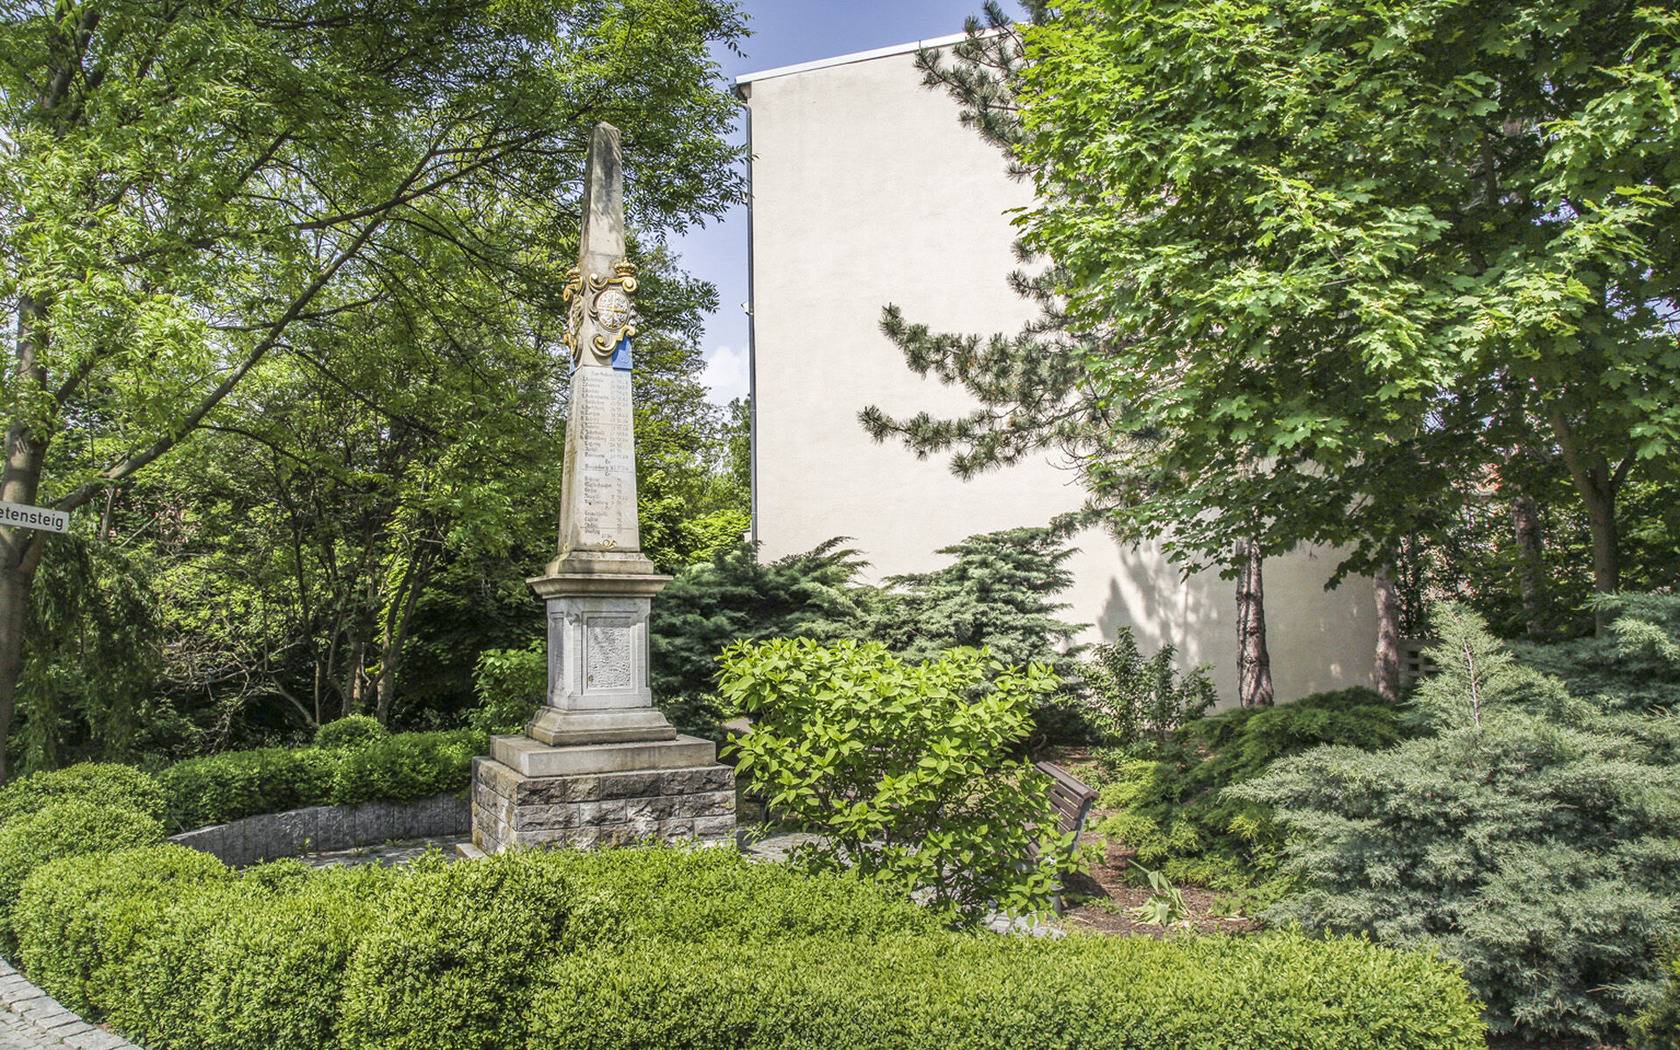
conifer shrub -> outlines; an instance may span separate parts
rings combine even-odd
[[[989,1048],[1144,1050],[1186,1046],[1217,1050],[1482,1050],[1478,1009],[1457,969],[1420,953],[1401,953],[1351,939],[1318,941],[1291,934],[1239,939],[1218,937],[1162,942],[1144,938],[979,938],[950,934],[867,942],[829,938],[740,945],[643,944],[561,958],[546,972],[528,1021],[528,1050],[640,1050],[647,1047],[746,1050],[759,1048],[941,1050]]]
[[[154,932],[170,904],[235,879],[232,871],[211,855],[172,844],[62,858],[40,867],[25,880],[14,913],[19,962],[33,982],[53,995],[60,1003],[91,1020],[103,1020],[117,1000],[131,994],[130,960],[138,945]]]
[[[34,773],[7,784],[0,792],[0,825],[18,816],[31,814],[57,801],[81,799],[103,805],[122,807],[141,812],[158,819],[164,816],[165,798],[163,790],[153,777],[133,767],[107,763],[79,763],[62,769]]]
[[[649,624],[651,685],[658,705],[679,729],[713,739],[723,739],[718,724],[725,715],[716,702],[719,653],[736,642],[781,637],[807,637],[823,641],[867,638],[876,592],[853,583],[865,563],[837,537],[809,551],[761,564],[753,547],[744,543],[717,553],[711,560],[682,569],[652,601]]]
[[[615,906],[604,896],[581,893],[562,867],[536,852],[510,851],[473,863],[447,864],[441,858],[411,866],[385,896],[381,912],[349,962],[339,1031],[344,1050],[478,1050],[521,1045],[536,974],[548,959],[599,939],[616,940],[622,923]]]
[[[1680,1050],[1680,951],[1671,951],[1665,963],[1666,976],[1661,991],[1638,1016],[1632,1026],[1634,1045],[1641,1050]]]
[[[951,556],[952,564],[933,571],[888,577],[890,596],[880,607],[871,635],[906,660],[923,663],[954,647],[986,648],[1003,668],[1042,663],[1066,682],[1078,678],[1077,658],[1084,647],[1071,645],[1073,637],[1087,625],[1066,623],[1055,617],[1072,606],[1052,599],[1073,584],[1073,576],[1064,563],[1076,553],[1053,528],[1025,527],[974,535],[934,553]]]
[[[352,714],[318,726],[314,741],[315,747],[331,751],[359,748],[391,737],[389,731],[378,719],[368,715]]]
[[[150,815],[137,810],[72,796],[29,814],[16,817],[0,827],[0,955],[11,957],[17,948],[11,915],[24,882],[33,871],[59,858],[111,852],[127,848],[162,844],[164,837],[162,825]]]
[[[1017,912],[1049,909],[1061,876],[1075,866],[1058,834],[1044,776],[1009,755],[1029,729],[1032,700],[1055,691],[1060,681],[1042,664],[1011,670],[989,663],[983,651],[957,647],[923,664],[907,664],[876,643],[840,642],[828,647],[801,638],[739,644],[724,653],[720,697],[751,716],[754,730],[732,745],[738,771],[783,819],[822,832],[822,838],[796,848],[789,862],[809,872],[847,870],[905,893],[924,892],[929,906],[959,925],[978,922],[993,908]]]
[[[1615,617],[1606,633],[1548,644],[1511,644],[1510,649],[1521,663],[1562,682],[1573,696],[1593,698],[1600,709],[1636,712],[1680,709],[1680,595],[1622,593],[1595,596],[1591,605],[1605,615]]]
[[[1517,663],[1472,613],[1457,606],[1440,609],[1435,623],[1442,642],[1431,653],[1442,672],[1422,684],[1414,700],[1419,719],[1437,733],[1376,752],[1329,746],[1288,759],[1230,793],[1274,808],[1274,819],[1290,831],[1286,864],[1305,886],[1270,910],[1267,917],[1333,931],[1363,931],[1390,946],[1432,948],[1462,964],[1495,1032],[1599,1040],[1614,1034],[1636,1006],[1656,999],[1663,985],[1659,945],[1680,930],[1680,774],[1664,741],[1671,740],[1676,712],[1637,716],[1572,695],[1558,682]]]
[[[1277,760],[1327,743],[1360,749],[1380,749],[1410,735],[1401,709],[1367,688],[1313,694],[1276,707],[1231,709],[1214,716],[1190,720],[1173,732],[1158,758],[1107,757],[1099,808],[1117,811],[1092,825],[1093,833],[1129,844],[1140,866],[1157,869],[1172,883],[1205,885],[1224,890],[1241,889],[1273,874],[1284,837],[1264,805],[1224,793],[1224,789],[1256,777]]]

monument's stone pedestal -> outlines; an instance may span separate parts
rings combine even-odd
[[[715,745],[709,741],[681,735],[672,740],[563,747],[546,746],[527,737],[505,736],[492,738],[490,756],[475,758],[472,797],[473,845],[488,854],[510,847],[563,846],[586,848],[652,840],[726,840],[734,836],[734,770],[715,762]]]

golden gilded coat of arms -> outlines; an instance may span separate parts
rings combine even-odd
[[[590,273],[586,281],[578,268],[573,268],[562,296],[570,305],[564,342],[572,354],[574,366],[581,363],[583,345],[587,343],[598,364],[610,363],[615,348],[624,338],[635,335],[632,298],[637,287],[636,266],[627,260],[614,264],[614,273],[608,277]],[[588,320],[594,321],[592,337],[585,340],[584,329]],[[586,307],[586,287],[592,298]]]

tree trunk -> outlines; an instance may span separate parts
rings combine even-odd
[[[1593,549],[1593,565],[1595,592],[1607,594],[1620,590],[1619,537],[1614,493],[1606,493],[1601,496],[1596,494],[1586,499]]]
[[[5,750],[23,664],[24,637],[32,588],[46,545],[47,533],[16,526],[0,526],[0,784],[6,779]],[[0,501],[35,505],[47,445],[22,419],[14,420],[6,433],[4,471],[0,478]],[[44,352],[47,339],[46,305],[32,296],[20,295],[18,309],[17,361],[13,381],[20,387],[45,388]]]
[[[1247,539],[1238,541],[1236,551],[1240,567],[1237,590],[1237,617],[1239,637],[1238,688],[1239,702],[1243,707],[1271,706],[1275,700],[1266,637],[1262,568],[1262,559],[1257,545]]]
[[[376,716],[381,724],[388,724],[394,695],[395,680],[400,666],[401,656],[418,598],[429,580],[431,557],[417,551],[405,574],[397,595],[393,595],[385,617],[376,690]]]
[[[1609,595],[1620,589],[1619,539],[1615,503],[1619,490],[1634,462],[1631,454],[1613,469],[1604,453],[1586,454],[1576,448],[1575,436],[1568,422],[1560,416],[1554,416],[1550,422],[1575,487],[1587,511],[1593,547],[1592,554],[1595,592]],[[1595,611],[1595,626],[1601,635],[1607,627],[1607,616],[1601,611]]]
[[[1385,699],[1393,701],[1399,699],[1400,683],[1400,638],[1399,623],[1400,603],[1390,567],[1385,566],[1374,573],[1373,580],[1378,630],[1375,655],[1374,682],[1377,692]]]
[[[1544,576],[1543,544],[1539,511],[1536,501],[1526,494],[1520,494],[1512,501],[1511,514],[1517,556],[1519,589],[1522,597],[1527,634],[1538,639],[1546,630],[1541,604]]]

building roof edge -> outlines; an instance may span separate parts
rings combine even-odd
[[[944,47],[956,44],[966,39],[966,31],[945,36],[791,65],[741,75],[735,78],[734,85],[737,89],[757,81],[914,52],[927,47]]]

